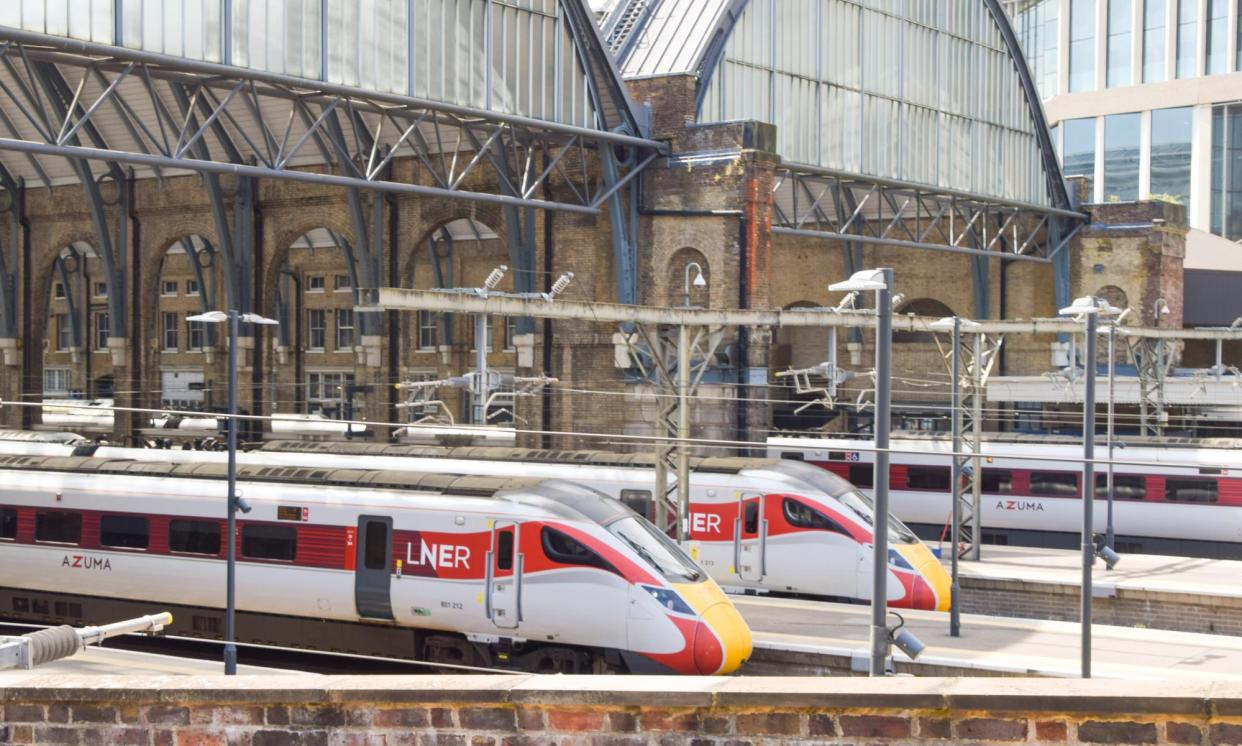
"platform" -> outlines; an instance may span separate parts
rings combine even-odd
[[[218,674],[222,673],[223,664],[219,661],[174,656],[104,647],[90,647],[70,657],[42,665],[30,670],[18,669],[0,669],[0,687],[16,685],[27,679],[52,675],[74,676],[119,675],[156,675],[160,676],[177,675],[196,676]],[[238,665],[238,675],[267,675],[296,673],[280,669],[255,666]],[[300,675],[314,676],[296,671]]]
[[[895,653],[898,671],[926,675],[1017,675],[1075,677],[1080,674],[1080,626],[1073,622],[1044,621],[963,614],[961,637],[949,637],[947,612],[901,611],[910,629],[928,646],[921,657],[913,663],[901,653]],[[753,674],[823,674],[865,670],[869,647],[870,610],[868,606],[761,597],[738,597],[733,600],[753,630],[756,650],[743,672]],[[1093,675],[1104,678],[1242,680],[1242,638],[1096,624],[1093,631]]]
[[[1094,617],[1099,623],[1214,634],[1242,635],[1242,586],[1236,579],[1242,577],[1242,561],[1129,554],[1111,571],[1097,560],[1093,575]],[[981,561],[963,561],[959,564],[962,610],[1007,616],[1054,620],[1078,620],[1080,607],[1081,557],[1079,551],[984,545]]]

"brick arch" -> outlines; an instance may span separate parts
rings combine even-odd
[[[259,312],[270,316],[274,311],[275,291],[280,271],[286,262],[293,244],[307,233],[319,229],[331,230],[353,246],[357,245],[356,237],[348,220],[329,214],[304,219],[287,228],[283,227],[278,230],[272,240],[271,249],[266,258],[266,266],[263,271],[264,282],[261,307]],[[346,260],[342,254],[342,265]]]
[[[430,237],[442,227],[456,220],[471,219],[486,225],[496,232],[502,245],[508,250],[508,241],[506,236],[503,209],[497,205],[476,203],[464,204],[457,200],[435,200],[421,206],[417,227],[411,232],[419,238],[411,244],[398,249],[398,282],[403,286],[412,283],[418,256]]]
[[[665,302],[670,306],[682,306],[685,301],[685,285],[686,273],[692,261],[699,265],[707,285],[703,287],[690,286],[690,304],[705,307],[711,307],[712,271],[712,264],[703,251],[687,246],[674,250],[665,264],[664,278],[665,284]],[[695,276],[693,270],[689,270],[692,283]]]

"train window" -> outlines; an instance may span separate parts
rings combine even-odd
[[[365,542],[364,565],[367,570],[387,570],[389,564],[386,555],[388,547],[388,528],[386,523],[377,520],[367,521],[364,538]]]
[[[220,554],[221,532],[219,524],[215,522],[178,519],[170,520],[169,529],[169,551],[176,552],[194,554],[216,555]]]
[[[908,466],[907,471],[907,487],[911,490],[946,492],[951,489],[951,472],[949,467],[929,466]]]
[[[1075,497],[1079,496],[1078,485],[1078,474],[1073,472],[1032,472],[1030,476],[1030,494],[1057,497]]]
[[[58,511],[36,512],[36,520],[35,535],[36,541],[57,543],[76,544],[80,543],[81,537],[81,514]]]
[[[695,582],[703,579],[705,575],[684,552],[681,548],[648,522],[633,516],[628,516],[615,521],[607,525],[608,531],[631,547],[639,555],[671,582]]]
[[[781,458],[786,460],[790,460],[805,461],[805,455],[801,452],[781,452]]]
[[[984,493],[993,494],[1011,494],[1013,487],[1013,477],[1012,472],[1008,470],[984,469],[982,473],[982,481],[981,488]]]
[[[17,510],[10,508],[0,508],[0,539],[6,539],[11,540],[16,539],[17,533]]]
[[[620,575],[616,568],[593,551],[585,546],[575,539],[558,530],[544,526],[541,531],[541,542],[543,550],[547,557],[553,561],[563,564],[588,566],[600,568]]]
[[[853,463],[849,466],[848,473],[848,479],[854,486],[862,488],[869,488],[873,487],[874,481],[874,469],[873,464],[867,463]]]
[[[1218,482],[1213,479],[1197,479],[1167,478],[1165,484],[1165,498],[1169,501],[1207,503],[1216,503],[1218,499]]]
[[[514,540],[514,534],[513,530],[503,530],[497,534],[496,563],[496,569],[507,571],[513,569]]]
[[[792,498],[784,498],[782,504],[783,513],[787,521],[793,526],[801,528],[824,530],[847,535],[850,534],[839,524],[812,507]]]
[[[847,454],[844,452],[834,451],[830,451],[828,455],[829,460],[834,461],[843,461],[847,460]]]
[[[759,505],[758,501],[751,501],[744,504],[743,511],[743,532],[749,534],[754,534],[758,532],[759,518]]]
[[[1124,499],[1141,500],[1146,498],[1146,478],[1141,475],[1114,475],[1114,499]],[[1107,474],[1095,474],[1096,498],[1106,499],[1108,495],[1107,482]]]
[[[650,511],[653,506],[652,494],[649,490],[623,489],[620,494],[620,499],[622,503],[635,512],[649,520],[654,518]]]
[[[252,559],[262,559],[284,561],[292,561],[296,558],[297,529],[290,526],[260,525],[250,524],[242,528],[242,556]]]
[[[100,542],[101,546],[133,549],[147,549],[149,544],[149,536],[148,519],[140,516],[105,515],[100,519]]]

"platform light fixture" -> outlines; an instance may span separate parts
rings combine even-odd
[[[228,312],[214,311],[187,317],[187,321],[205,323],[229,322],[228,389],[228,420],[227,425],[228,441],[227,533],[226,544],[226,606],[224,663],[226,675],[236,675],[237,651],[235,641],[236,536],[236,514],[238,509],[247,514],[251,509],[242,499],[236,487],[237,472],[236,461],[237,439],[237,352],[239,323],[275,326],[280,322],[252,313],[240,313],[234,310]]]
[[[887,630],[890,643],[907,655],[912,660],[916,660],[926,648],[925,644],[905,626],[905,619],[899,612],[889,612],[898,619],[898,623]]]
[[[701,265],[695,261],[691,261],[686,264],[684,272],[685,277],[684,288],[684,300],[683,305],[690,308],[691,292],[691,288],[702,288],[707,286],[707,281],[704,275]],[[693,280],[691,278],[691,269],[695,270]]]

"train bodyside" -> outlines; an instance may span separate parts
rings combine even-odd
[[[793,593],[865,601],[871,598],[872,522],[869,499],[844,480],[834,480],[811,466],[761,459],[708,459],[698,461],[690,479],[691,498],[687,551],[719,584],[732,588]],[[582,483],[620,500],[653,518],[652,468],[591,461],[605,456],[586,452],[556,453],[557,461],[549,461],[546,452],[529,452],[487,448],[441,449],[424,447],[272,442],[261,449],[239,454],[241,464],[327,466],[560,479]],[[940,563],[910,532],[894,520],[890,540],[888,602],[897,607],[947,610],[949,599],[949,578]],[[148,459],[166,458],[211,463],[223,461],[224,453],[208,451],[170,451],[103,447],[93,451],[100,456]]]
[[[238,611],[278,618],[318,619],[448,633],[465,639],[459,651],[481,646],[508,651],[549,651],[531,660],[619,661],[624,670],[723,673],[736,669],[750,652],[749,630],[715,583],[693,577],[693,565],[669,555],[663,571],[634,548],[643,542],[641,518],[613,511],[612,531],[578,510],[595,497],[577,487],[547,482],[513,485],[482,498],[475,488],[431,494],[421,491],[243,481],[239,486],[252,511],[239,519]],[[98,473],[95,459],[73,459],[87,466],[32,470],[29,463],[0,466],[6,489],[0,501],[0,587],[80,598],[110,597],[218,611],[224,603],[224,484],[217,479],[143,475],[156,464],[129,473]],[[421,651],[394,651],[394,657],[417,657]],[[625,524],[629,541],[621,539],[616,524]],[[649,534],[648,555],[660,549]]]
[[[1160,448],[1133,446],[1114,450],[1116,459],[1129,463],[1114,466],[1114,520],[1119,548],[1132,552],[1171,553],[1229,557],[1242,556],[1242,475],[1242,459],[1235,451],[1213,448]],[[1009,542],[1070,546],[1081,529],[1081,446],[1055,443],[984,442],[982,520],[987,534]],[[951,510],[948,442],[942,439],[894,438],[890,480],[893,511],[914,528],[931,537],[942,531]],[[769,456],[796,458],[869,486],[874,462],[871,441],[833,438],[777,437],[769,438]],[[1096,501],[1107,499],[1107,465],[1096,464]],[[1106,529],[1106,510],[1101,503],[1094,512],[1094,529],[1100,533]],[[1097,444],[1097,458],[1106,458],[1105,448]]]

